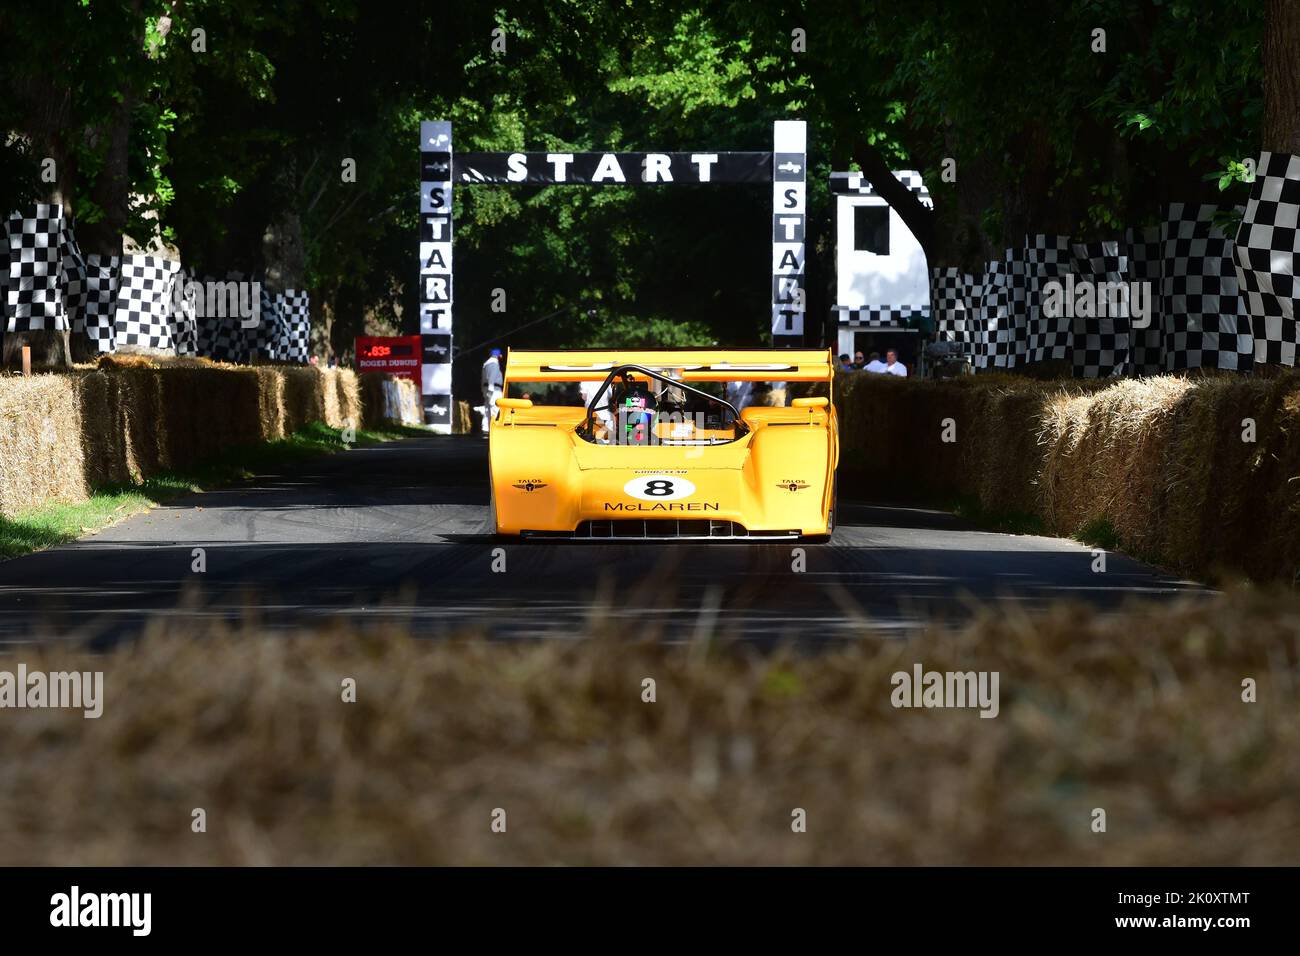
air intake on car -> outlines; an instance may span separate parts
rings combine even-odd
[[[589,520],[581,522],[573,533],[524,531],[523,535],[533,537],[562,538],[577,540],[602,540],[635,539],[639,540],[777,538],[792,538],[798,536],[798,530],[751,532],[739,523],[728,520],[698,519],[612,519],[608,520]]]

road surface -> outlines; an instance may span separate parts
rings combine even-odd
[[[971,599],[1001,599],[1031,605],[1066,596],[1108,609],[1135,595],[1170,597],[1196,588],[1120,555],[1109,555],[1105,574],[1093,573],[1091,550],[1071,540],[980,532],[944,512],[842,503],[841,523],[831,544],[806,546],[806,571],[793,572],[791,543],[508,543],[503,574],[492,571],[494,548],[502,546],[487,537],[486,442],[477,437],[433,437],[401,441],[325,456],[221,490],[185,497],[66,546],[0,563],[0,643],[86,638],[97,644],[138,633],[149,623],[253,618],[274,628],[342,621],[370,624],[396,620],[425,635],[485,629],[501,636],[573,637],[597,614],[615,621],[620,630],[678,641],[707,625],[754,640],[834,641],[870,630],[901,633],[933,619],[956,620],[968,614]],[[203,549],[207,570],[194,572],[195,548]]]

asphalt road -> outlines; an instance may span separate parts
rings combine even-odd
[[[0,643],[87,638],[98,643],[137,633],[151,622],[254,618],[274,628],[346,620],[367,624],[396,620],[428,635],[483,628],[504,636],[572,637],[596,614],[612,619],[623,632],[653,632],[665,640],[688,639],[699,626],[713,624],[748,639],[838,640],[871,629],[902,633],[930,619],[957,620],[969,613],[971,599],[997,599],[1030,605],[1068,596],[1107,609],[1134,595],[1169,597],[1196,587],[1116,554],[1108,556],[1106,574],[1093,573],[1090,549],[1068,540],[980,532],[942,512],[841,503],[841,523],[831,544],[806,546],[806,571],[792,572],[792,544],[701,543],[507,543],[504,573],[492,572],[494,542],[486,536],[486,442],[474,436],[407,440],[323,457],[227,489],[185,497],[72,544],[0,563]],[[206,571],[192,571],[195,547],[205,549]]]

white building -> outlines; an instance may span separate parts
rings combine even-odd
[[[920,333],[903,328],[902,321],[912,315],[930,316],[929,268],[923,249],[896,211],[884,201],[860,172],[832,172],[830,189],[835,200],[836,248],[836,314],[839,328],[837,354],[853,355],[856,349],[882,351],[886,348],[897,348],[904,362],[913,367],[922,345]],[[895,176],[917,194],[924,206],[933,205],[918,171],[896,171]]]

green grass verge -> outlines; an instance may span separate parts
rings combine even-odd
[[[73,504],[48,504],[21,513],[12,518],[0,518],[0,560],[65,543],[100,529],[120,519],[188,493],[211,489],[252,475],[261,471],[318,455],[402,438],[427,436],[430,432],[417,428],[398,425],[356,430],[354,443],[348,444],[343,441],[343,430],[315,422],[285,438],[239,448],[221,458],[186,471],[160,473],[133,483],[98,486],[87,501]]]
[[[956,501],[945,502],[944,506],[954,514],[983,530],[1001,533],[1035,535],[1049,535],[1044,522],[1039,516],[1027,513],[990,510],[982,506],[975,498],[964,498]]]
[[[1003,533],[1059,537],[1057,533],[1047,528],[1044,521],[1036,515],[1016,512],[1005,512],[986,509],[973,499],[961,499],[955,502],[948,500],[938,505],[969,522],[979,530]],[[1158,555],[1131,548],[1121,537],[1109,519],[1102,517],[1091,520],[1069,535],[1071,539],[1090,547],[1123,554],[1157,568],[1172,572]]]
[[[1110,520],[1106,518],[1097,518],[1090,521],[1071,535],[1074,539],[1090,546],[1108,551],[1121,551],[1125,550],[1123,542]]]
[[[947,502],[945,506],[956,515],[970,522],[981,530],[1015,534],[1058,536],[1047,528],[1044,521],[1038,516],[1026,513],[997,511],[986,509],[973,499],[961,499],[956,502]],[[1088,546],[1114,552],[1122,552],[1126,550],[1125,544],[1109,519],[1103,517],[1091,520],[1071,534],[1070,538]],[[1140,560],[1150,560],[1146,556],[1132,555]]]

